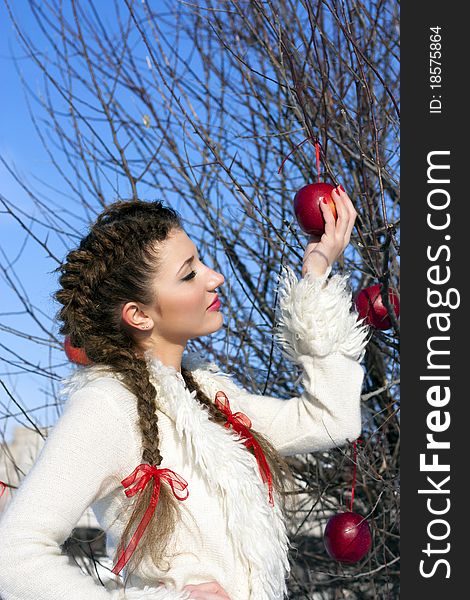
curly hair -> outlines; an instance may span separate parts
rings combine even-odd
[[[150,283],[161,267],[160,247],[175,231],[184,231],[180,215],[173,209],[164,205],[159,201],[150,202],[134,200],[116,202],[108,206],[98,217],[76,249],[71,250],[58,268],[60,288],[54,293],[54,298],[62,305],[55,318],[61,323],[59,333],[68,336],[72,345],[83,349],[91,362],[105,365],[118,375],[121,381],[137,400],[138,420],[142,438],[142,462],[158,467],[161,461],[156,389],[150,380],[146,358],[129,329],[123,326],[121,314],[123,305],[132,300],[150,305],[156,299]],[[168,564],[165,552],[178,518],[178,505],[168,486],[162,485],[157,508],[128,564],[126,581],[145,556],[149,556],[157,568],[164,570]],[[273,486],[282,500],[281,510],[285,510],[287,485],[293,481],[289,466],[264,436],[252,430],[254,436],[262,447],[273,476]],[[149,485],[136,498],[116,552],[126,546],[149,503],[153,487]],[[189,392],[196,391],[198,401],[208,409],[210,419],[220,424],[225,423],[226,417],[200,388],[189,370],[182,368],[181,372]]]

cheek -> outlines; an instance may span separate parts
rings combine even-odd
[[[165,313],[175,315],[184,320],[185,316],[189,318],[194,315],[195,312],[199,312],[204,309],[203,305],[204,301],[203,296],[197,288],[196,286],[187,286],[186,288],[182,288],[175,294],[170,297],[167,297],[165,303]]]
[[[179,297],[179,306],[181,310],[194,311],[199,311],[202,306],[203,300],[200,292],[196,290],[196,285],[194,288],[186,291],[183,295]]]

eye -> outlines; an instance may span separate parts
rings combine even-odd
[[[188,281],[194,279],[194,278],[197,274],[197,272],[193,270],[193,271],[181,280],[184,281]],[[201,256],[198,252],[198,260],[202,265],[204,262],[204,256]]]
[[[196,271],[193,270],[191,273],[182,279],[184,281],[188,281],[192,279],[196,276]]]

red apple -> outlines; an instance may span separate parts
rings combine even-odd
[[[336,207],[331,195],[332,191],[336,188],[327,183],[320,183],[320,182],[307,185],[301,188],[296,194],[294,198],[294,211],[298,224],[304,233],[317,235],[321,236],[325,230],[325,221],[320,208],[320,204],[325,197],[336,221],[337,218]]]
[[[374,327],[381,330],[386,330],[391,328],[392,324],[386,308],[383,303],[380,284],[375,284],[360,291],[356,297],[355,304],[360,317],[365,318],[368,323]],[[400,311],[399,299],[396,293],[389,288],[388,295],[391,304],[398,319]]]
[[[341,562],[348,563],[353,563],[362,559],[369,551],[371,547],[372,539],[370,530],[367,520],[357,513],[349,512],[334,514],[328,521],[324,533],[324,541],[325,547],[330,557]]]
[[[67,356],[70,361],[77,364],[83,365],[87,365],[93,363],[88,357],[83,349],[75,347],[71,344],[69,336],[66,336],[64,344],[64,349]]]

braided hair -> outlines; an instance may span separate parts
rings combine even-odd
[[[72,345],[83,349],[92,362],[105,365],[120,376],[120,380],[137,399],[138,421],[142,438],[142,462],[158,467],[161,463],[156,390],[150,379],[147,363],[142,349],[122,321],[121,314],[122,307],[131,300],[150,305],[156,300],[150,283],[161,267],[160,247],[172,233],[183,230],[181,219],[177,211],[158,202],[132,201],[117,201],[108,206],[98,217],[76,249],[71,250],[58,268],[60,287],[53,296],[62,305],[55,318],[61,323],[59,333],[69,336]],[[128,564],[126,581],[145,556],[149,556],[157,568],[164,570],[169,568],[165,551],[178,518],[178,504],[168,486],[162,484],[157,508]],[[273,477],[273,487],[284,501],[286,488],[293,480],[288,465],[264,436],[252,430],[264,453]],[[136,526],[142,518],[150,501],[152,486],[148,485],[134,500],[132,511],[117,549],[126,547]],[[207,408],[210,419],[218,423],[225,423],[226,417],[200,388],[189,370],[182,368],[181,372],[189,392],[195,391],[197,400]]]

